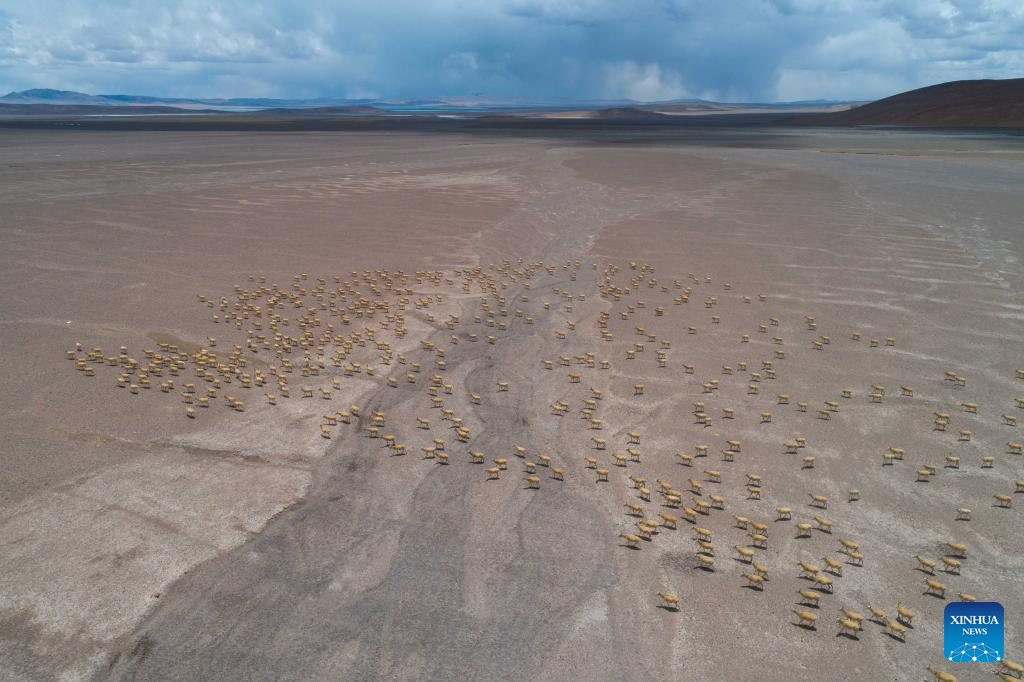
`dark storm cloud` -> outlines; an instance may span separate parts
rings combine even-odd
[[[916,0],[636,0],[629,2],[602,0],[384,0],[375,2],[184,0],[174,1],[0,0],[0,90],[49,87],[95,92],[197,96],[275,96],[422,97],[481,94],[494,98],[624,98],[651,100],[696,97],[736,100],[874,97],[925,84],[962,78],[1020,76],[1024,66],[1024,4],[1016,1]]]

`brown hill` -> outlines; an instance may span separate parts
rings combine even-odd
[[[369,105],[346,105],[344,106],[335,106],[300,108],[278,108],[262,109],[251,113],[251,115],[272,117],[277,116],[368,116],[387,114],[385,110]]]
[[[839,112],[796,116],[783,120],[785,124],[836,126],[871,125],[892,126],[951,127],[1024,127],[1024,78],[1019,79],[955,81],[913,90]]]
[[[588,117],[593,119],[642,120],[652,120],[669,118],[666,115],[637,107],[613,107],[594,110],[588,113]]]

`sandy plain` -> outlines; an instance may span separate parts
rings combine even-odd
[[[824,131],[696,131],[673,139],[505,134],[4,131],[0,132],[0,385],[4,386],[0,431],[0,678],[7,679],[928,679],[928,664],[952,671],[962,680],[989,679],[995,666],[943,662],[941,608],[961,592],[1001,602],[1009,615],[1024,608],[1021,511],[996,507],[992,494],[1013,494],[1024,460],[1006,449],[1022,435],[1000,415],[1021,415],[1024,257],[1024,146],[1013,136]],[[244,389],[244,413],[215,404],[186,419],[180,391],[118,389],[115,369],[98,362],[89,378],[64,357],[75,344],[138,355],[162,342],[193,351],[217,336],[218,349],[244,343],[246,329],[216,321],[196,294],[235,301],[235,287],[299,283],[307,306],[320,276],[328,289],[382,269],[404,271],[410,299],[404,338],[378,333],[423,371],[409,384],[403,364],[382,365],[372,347],[354,349],[350,361],[378,365],[374,377],[329,366],[318,377],[292,379],[293,397],[268,406],[261,388]],[[690,478],[726,505],[627,549],[619,533],[636,531],[625,505],[640,502],[648,518],[667,512],[654,481],[666,480],[691,504]],[[855,639],[838,634],[839,608],[894,610],[897,599],[917,613],[904,642],[869,621]],[[747,588],[733,547],[752,543],[733,515],[769,523],[767,548],[754,551],[771,576],[761,590]],[[800,605],[800,560],[821,565],[824,555],[845,562],[817,609]],[[968,545],[959,575],[936,570],[947,598],[929,597],[914,554],[940,559],[948,541]],[[472,429],[470,443],[458,443],[426,394],[435,371],[454,387],[442,400]],[[377,408],[410,452],[402,458],[365,435],[365,415]],[[539,490],[527,489],[515,444],[565,470],[564,482],[539,466]],[[322,415],[359,404],[364,419],[320,437]],[[715,571],[697,568],[694,526],[712,531]],[[641,462],[611,465],[631,430],[640,434]],[[331,401],[299,398],[300,382],[324,386],[339,379]],[[420,455],[436,436],[446,438],[450,465]],[[795,522],[831,519],[835,528],[796,538]],[[600,432],[577,415],[596,387]],[[848,564],[837,538],[859,542],[864,566]],[[703,442],[710,453],[685,467],[675,455]],[[509,469],[490,482],[483,470],[495,457],[509,458]],[[797,626],[791,609],[816,610],[816,629]],[[248,354],[254,367],[270,368],[278,360],[264,348]],[[1024,638],[1012,617],[1005,633],[1011,657]],[[654,496],[643,502],[627,476],[644,475]],[[608,483],[597,484],[585,455],[611,470]],[[681,596],[679,612],[660,608],[659,590]],[[798,434],[808,440],[800,455],[785,454],[783,444]],[[609,362],[608,370],[574,362],[588,351]],[[726,439],[743,442],[734,462],[721,461]],[[747,472],[763,477],[760,500],[748,495]],[[828,422],[815,417],[826,399],[840,404]],[[903,447],[906,459],[883,467],[883,452]],[[487,300],[498,325],[473,322]],[[695,423],[695,401],[705,402],[711,426]],[[829,496],[828,510],[809,506],[808,492]],[[445,348],[443,371],[422,341]],[[951,415],[945,433],[932,426],[935,411]],[[467,450],[486,452],[488,464],[470,464]],[[938,465],[926,483],[915,479],[925,463]],[[793,508],[793,520],[774,521],[780,504]],[[379,319],[358,319],[343,330],[378,326]],[[949,369],[967,378],[963,388],[943,379]],[[872,384],[886,386],[882,403],[869,400]],[[550,413],[556,399],[571,405],[565,417]],[[960,506],[973,509],[971,522],[955,520]],[[772,360],[776,378],[763,376],[762,360]],[[417,282],[417,270],[445,273]],[[655,360],[667,340],[665,367]]]

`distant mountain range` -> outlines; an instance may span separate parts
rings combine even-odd
[[[416,120],[469,119],[489,124],[531,125],[530,121],[547,120],[553,125],[698,125],[727,125],[770,124],[843,126],[992,127],[1024,127],[1024,79],[958,81],[926,87],[868,103],[818,100],[780,103],[720,103],[697,99],[647,103],[617,100],[573,101],[568,100],[504,101],[475,96],[399,100],[234,98],[224,99],[171,98],[125,95],[96,95],[64,90],[37,89],[14,92],[0,97],[0,119],[7,121],[38,119],[160,116],[168,118],[226,122],[230,115],[246,117],[247,125],[289,119],[304,127],[330,125],[331,119],[350,123],[355,119],[391,125],[414,114]]]
[[[505,100],[474,96],[446,97],[434,99],[358,99],[332,98],[300,99],[245,98],[174,98],[118,94],[96,95],[72,91],[49,89],[32,89],[0,95],[0,104],[100,106],[160,106],[181,109],[212,109],[229,111],[267,109],[322,109],[330,107],[372,107],[383,110],[404,111],[507,109],[581,109],[632,108],[640,106],[684,106],[733,107],[750,105],[723,104],[697,99],[674,100],[666,102],[644,103],[631,100],[579,100],[557,99],[529,100]],[[765,107],[805,106],[830,106],[837,103],[824,100],[757,105]]]
[[[0,97],[0,104],[44,104],[67,105],[116,106],[151,106],[155,105],[179,108],[239,109],[276,108],[302,108],[369,104],[373,100],[363,99],[285,99],[251,98],[206,99],[198,98],[172,98],[118,94],[106,95],[95,95],[72,91],[49,89],[31,89],[18,92],[12,92]]]

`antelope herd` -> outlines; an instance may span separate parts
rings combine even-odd
[[[902,344],[893,336],[863,338],[859,330],[818,334],[819,319],[809,313],[796,322],[774,310],[767,293],[735,294],[733,282],[716,289],[712,276],[662,279],[651,266],[529,262],[520,259],[454,271],[369,270],[331,279],[296,275],[286,287],[253,275],[229,295],[196,297],[222,332],[198,346],[162,342],[133,354],[123,345],[113,354],[77,343],[65,355],[85,377],[97,377],[104,366],[115,374],[113,384],[132,396],[163,395],[180,401],[184,416],[198,422],[219,409],[225,415],[256,411],[268,418],[289,403],[289,419],[300,413],[340,455],[358,457],[381,450],[395,457],[393,466],[415,466],[416,458],[399,457],[417,447],[440,477],[459,470],[454,464],[482,465],[466,481],[502,487],[509,459],[484,452],[493,448],[522,460],[522,495],[591,494],[619,501],[627,516],[615,533],[635,561],[652,548],[688,545],[677,511],[693,531],[692,571],[678,576],[679,587],[694,593],[731,568],[715,553],[719,539],[734,547],[737,579],[759,599],[774,591],[768,570],[806,583],[793,601],[794,624],[816,633],[823,608],[836,610],[835,635],[858,643],[871,630],[905,644],[915,614],[881,584],[871,589],[871,599],[895,604],[895,620],[884,609],[868,606],[869,618],[845,607],[846,583],[855,583],[880,542],[857,516],[862,495],[880,495],[867,482],[835,492],[825,483],[832,462],[805,433],[837,428],[835,423],[880,410],[927,402],[931,421],[910,422],[947,451],[974,446],[976,430],[998,428],[1010,435],[1003,450],[981,454],[978,468],[1020,474],[1023,445],[1014,438],[1024,395],[1001,405],[971,393],[974,382],[956,368],[926,376],[899,377],[895,395],[875,377],[863,386],[834,386],[812,403],[806,386],[761,392],[766,383],[784,381],[790,359],[806,347],[807,362],[839,352],[845,342],[870,354],[897,353]],[[535,359],[538,377],[527,379],[509,372],[471,390],[457,387],[453,369],[468,355],[464,343],[489,356],[488,347],[516,339],[512,325],[555,320],[550,356]],[[966,543],[951,537],[941,544],[922,539],[906,569],[926,573],[918,600],[932,617],[949,589],[962,589],[970,575]],[[479,419],[493,405],[513,415],[517,400],[534,396],[540,383],[560,393],[549,411],[558,440],[531,445],[532,432],[519,432],[525,444],[496,442],[494,418]],[[932,480],[963,476],[969,460],[953,454],[914,452],[897,444],[882,453],[882,471],[929,497]],[[949,520],[966,529],[1000,514],[1015,514],[1014,494],[1024,493],[1024,479],[989,477],[998,488],[976,502],[979,514],[955,503],[948,506]],[[714,342],[727,361],[701,366],[687,357],[687,350],[713,329],[728,327],[734,313],[750,306],[764,321]],[[399,424],[383,406],[391,395],[416,400],[416,414]],[[648,429],[647,412],[669,408],[677,418],[678,434]],[[358,378],[367,410],[357,404],[333,408],[352,376]],[[847,457],[861,473],[878,467],[877,452],[861,452],[852,442]],[[675,591],[656,591],[661,606],[674,612],[693,606]],[[595,294],[599,303],[590,337],[582,319],[572,318]],[[817,487],[781,500],[781,475]],[[760,435],[778,427],[803,432],[772,443]],[[705,307],[716,314],[704,318],[688,306],[700,288]],[[430,331],[417,343],[407,340],[412,319]],[[677,485],[653,471],[676,472],[685,485]],[[1006,378],[1024,388],[1024,368]],[[593,277],[594,287],[576,290],[585,273]],[[948,673],[930,668],[938,680],[956,679]],[[701,457],[712,465],[691,475]],[[823,553],[824,568],[805,559]],[[722,433],[715,441],[692,433]],[[264,401],[240,399],[262,391]],[[781,521],[797,533],[774,530]],[[634,338],[621,348],[622,333]],[[302,381],[293,393],[290,378]],[[849,537],[859,527],[863,540]],[[687,323],[663,324],[674,317]]]

